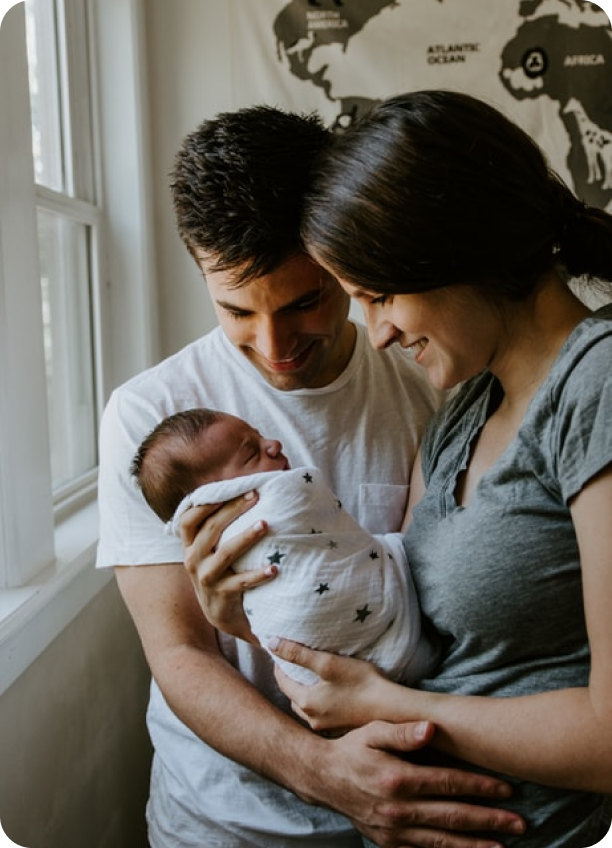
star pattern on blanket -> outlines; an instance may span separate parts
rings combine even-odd
[[[367,603],[361,608],[356,610],[356,616],[352,623],[358,622],[362,623],[366,620],[368,616],[372,614],[372,611],[368,609],[368,605]]]
[[[337,602],[338,584],[320,575],[310,584],[311,600],[307,603],[314,604],[322,612],[326,610],[334,617],[333,606]],[[271,541],[267,556],[267,562],[278,567],[283,563],[283,569],[291,568],[294,555],[293,548]],[[349,606],[341,616],[345,618],[346,626],[350,621],[354,624],[363,624],[374,614],[374,621],[380,614],[379,609],[372,609],[362,596],[363,604],[357,608]],[[330,551],[338,550],[346,554],[344,538],[332,538],[328,528],[324,528],[306,525],[301,532],[310,535],[322,535],[327,537],[321,540],[321,546]],[[364,547],[358,552],[364,568],[368,562],[380,561],[383,556],[383,549]],[[245,612],[250,619],[268,618],[268,613],[254,604],[245,605]],[[317,491],[318,479],[315,474],[306,470],[300,475],[303,483],[312,487],[310,491]],[[337,511],[343,510],[342,502],[336,496],[326,502],[326,510],[332,515],[335,506]],[[324,522],[328,518],[313,519]],[[392,554],[384,551],[392,559]],[[305,585],[300,591],[307,589]],[[313,595],[319,596],[316,600]]]
[[[281,564],[281,559],[287,555],[281,552],[277,549],[274,553],[267,557],[269,563],[277,565]]]

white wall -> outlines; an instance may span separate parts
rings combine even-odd
[[[221,111],[234,108],[231,92],[231,48],[229,4],[199,0],[182,0],[178,3],[167,0],[147,0],[147,32],[153,165],[156,256],[160,283],[159,308],[162,354],[168,355],[213,327],[216,323],[203,279],[177,234],[168,184],[174,156],[185,135],[195,129],[201,121]]]
[[[0,750],[3,756],[0,771],[0,819],[5,834],[17,844],[29,848],[143,848],[147,846],[144,817],[150,762],[150,747],[144,721],[150,677],[131,621],[113,581],[90,603],[74,621],[0,698]]]

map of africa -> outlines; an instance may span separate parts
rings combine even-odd
[[[612,29],[606,13],[587,0],[497,0],[495,5],[472,0],[338,0],[288,0],[272,20],[277,61],[291,77],[305,85],[314,87],[333,109],[332,128],[341,133],[377,100],[394,92],[422,87],[454,87],[479,95],[486,94],[502,105],[509,95],[509,109],[526,109],[528,101],[540,110],[528,112],[533,125],[525,126],[552,155],[553,165],[568,174],[578,195],[590,204],[612,208]],[[338,82],[344,73],[351,66],[356,89],[348,90]],[[365,62],[367,38],[377,30],[378,40],[373,40],[370,60]],[[377,76],[380,90],[372,95],[372,77]],[[359,41],[361,59],[357,59],[356,45]],[[359,79],[369,91],[359,90]]]

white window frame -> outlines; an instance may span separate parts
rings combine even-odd
[[[36,201],[62,209],[61,197],[35,187],[32,157],[24,7],[20,2],[3,17],[0,29],[0,304],[0,695],[112,578],[107,572],[96,572],[93,566],[97,541],[96,474],[72,487],[58,506],[52,496],[37,238]],[[98,92],[92,104],[94,137],[98,142],[98,159],[93,173],[84,175],[96,188],[97,204],[84,203],[82,209],[97,234],[93,245],[95,274],[93,311],[96,327],[98,375],[98,406],[101,411],[112,388],[157,359],[157,334],[147,119],[143,40],[143,0],[66,0],[75,10],[85,3],[89,20],[93,90]]]

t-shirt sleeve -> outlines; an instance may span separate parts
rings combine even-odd
[[[587,351],[570,373],[560,394],[556,416],[557,426],[555,436],[557,463],[556,471],[562,496],[566,504],[596,475],[612,462],[612,339],[606,337]]]
[[[180,540],[165,533],[164,524],[146,503],[135,480],[130,473],[130,466],[140,442],[159,422],[145,402],[135,397],[126,400],[121,390],[112,395],[103,414],[99,439],[100,461],[98,492],[100,536],[95,567],[104,568],[120,565],[158,564],[184,561]],[[129,415],[124,414],[123,407],[129,407]]]

